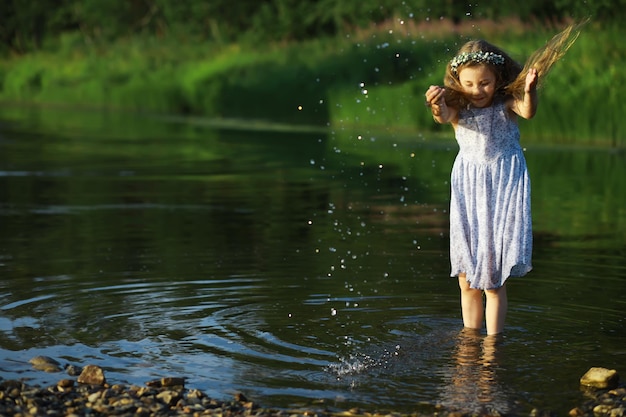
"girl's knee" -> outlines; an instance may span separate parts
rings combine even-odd
[[[492,289],[488,290],[485,290],[485,293],[486,297],[491,298],[500,296],[499,295],[499,289]]]
[[[501,287],[494,289],[485,290],[485,293],[486,297],[497,297],[506,296],[506,290],[505,286],[501,286]]]

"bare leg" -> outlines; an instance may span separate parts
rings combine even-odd
[[[482,329],[483,315],[484,308],[483,305],[482,291],[477,289],[472,289],[466,279],[466,275],[463,273],[459,275],[459,284],[461,295],[461,303],[463,320],[465,328]]]
[[[505,284],[503,286],[497,289],[485,291],[486,297],[486,317],[487,335],[494,335],[502,332],[504,328],[504,325],[508,304],[507,294]]]

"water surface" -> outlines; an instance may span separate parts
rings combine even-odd
[[[526,414],[533,406],[564,413],[584,400],[577,381],[591,365],[620,369],[626,361],[626,267],[625,154],[604,150],[529,148],[526,153],[533,183],[534,269],[527,277],[510,281],[508,325],[504,336],[496,339],[462,332],[457,287],[449,273],[447,220],[448,176],[456,150],[454,143],[417,135],[412,137],[342,128],[307,133],[264,129],[226,129],[202,123],[136,115],[3,108],[0,117],[0,301],[0,376],[44,384],[55,382],[63,376],[32,370],[27,360],[40,353],[77,366],[92,363],[104,367],[108,381],[139,384],[160,376],[185,376],[189,387],[199,388],[220,400],[240,391],[266,407],[363,408],[368,410],[429,411],[438,405],[461,410],[496,409],[506,414]]]

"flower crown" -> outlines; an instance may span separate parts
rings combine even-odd
[[[484,63],[488,63],[494,65],[502,65],[505,63],[505,59],[502,55],[491,52],[476,51],[474,52],[464,52],[458,55],[451,60],[450,65],[452,71],[456,73],[459,66],[469,62]]]

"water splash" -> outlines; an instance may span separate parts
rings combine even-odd
[[[326,370],[333,375],[339,380],[365,373],[370,373],[374,371],[388,368],[389,362],[398,356],[401,348],[399,344],[392,349],[384,349],[383,352],[376,356],[361,352],[351,353],[348,357],[340,358],[337,363],[333,363],[328,365]]]

